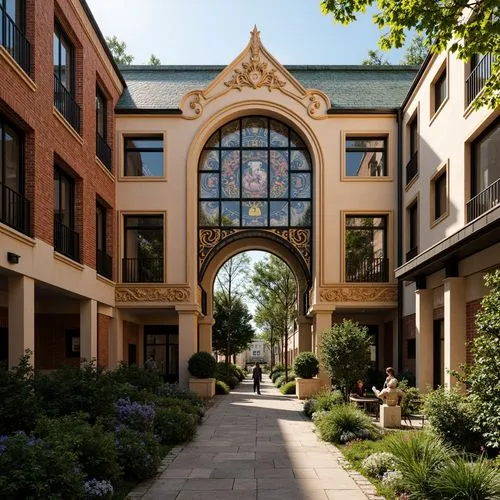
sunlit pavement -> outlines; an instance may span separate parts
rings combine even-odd
[[[294,500],[311,499],[364,500],[368,498],[352,478],[338,463],[339,451],[334,447],[319,440],[313,432],[314,425],[301,416],[302,404],[292,396],[283,396],[269,381],[262,384],[261,396],[252,392],[252,381],[247,379],[228,396],[216,396],[214,405],[209,409],[195,439],[185,447],[151,485],[142,498],[146,500],[198,500],[233,499],[244,500]]]

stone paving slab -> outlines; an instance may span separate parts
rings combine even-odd
[[[262,384],[262,396],[252,394],[251,380],[246,380],[227,396],[216,396],[214,403],[209,409],[195,439],[182,448],[176,447],[163,462],[156,479],[143,483],[127,497],[134,500],[224,500],[228,499],[247,500],[365,500],[376,497],[374,489],[366,484],[366,480],[350,474],[343,467],[342,454],[334,446],[320,441],[314,432],[314,425],[301,414],[302,404],[295,398],[283,396],[269,381]]]

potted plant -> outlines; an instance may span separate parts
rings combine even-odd
[[[321,390],[321,379],[315,378],[319,372],[319,362],[315,355],[311,352],[302,352],[295,358],[293,369],[296,375],[296,393],[298,398],[301,399],[309,398]]]
[[[189,389],[204,399],[209,399],[215,396],[215,377],[217,365],[214,357],[210,353],[201,351],[191,356],[188,362],[188,371],[193,376],[189,380]]]

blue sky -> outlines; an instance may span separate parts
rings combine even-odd
[[[376,48],[380,30],[372,24],[371,14],[360,16],[358,21],[346,27],[334,23],[332,17],[322,16],[320,9],[320,0],[155,0],[87,0],[104,36],[115,35],[127,44],[127,51],[135,57],[133,64],[145,64],[152,52],[165,64],[229,64],[247,44],[250,31],[256,23],[261,33],[261,39],[268,50],[283,64],[359,64],[367,55],[369,49]],[[395,50],[386,54],[390,62],[397,64],[403,56],[403,50]]]

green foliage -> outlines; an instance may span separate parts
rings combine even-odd
[[[188,362],[188,370],[191,375],[198,378],[211,378],[215,377],[217,366],[215,359],[210,353],[202,351],[192,354]]]
[[[139,389],[143,389],[150,392],[156,392],[163,383],[162,377],[159,371],[151,370],[146,370],[135,364],[129,366],[127,363],[121,362],[116,370],[111,373],[114,383],[123,384],[129,384]]]
[[[362,61],[362,65],[366,65],[385,66],[390,64],[388,60],[383,55],[380,51],[376,50],[369,50],[368,53],[368,58]]]
[[[341,405],[345,403],[344,395],[339,391],[330,391],[326,390],[319,393],[315,395],[316,403],[316,407],[315,411],[328,411],[339,405]]]
[[[414,373],[409,370],[404,370],[399,373],[397,377],[399,381],[400,384],[397,386],[400,387],[401,382],[406,381],[408,387],[409,386],[415,386],[416,378],[414,374]]]
[[[370,364],[370,339],[367,334],[367,327],[361,327],[358,323],[344,319],[342,323],[336,324],[332,327],[324,331],[321,336],[321,342],[319,347],[320,357],[327,371],[335,383],[339,385],[342,389],[346,399],[350,388],[353,387],[358,379],[364,379]]]
[[[405,55],[401,63],[401,64],[406,65],[421,65],[424,61],[429,51],[429,47],[427,46],[425,37],[421,35],[416,35],[410,42],[406,49]]]
[[[126,52],[127,46],[125,42],[121,42],[115,35],[111,37],[106,37],[106,42],[115,62],[122,65],[129,65],[134,61],[134,57]]]
[[[269,374],[270,378],[274,373],[279,372],[284,372],[284,366],[281,364],[275,364],[271,370],[270,368]]]
[[[156,391],[159,396],[169,397],[186,400],[192,404],[197,410],[201,418],[204,414],[204,404],[202,399],[196,394],[186,389],[180,387],[176,384],[164,384]]]
[[[270,376],[271,379],[274,384],[278,378],[282,376],[284,376],[284,369],[280,370],[277,370],[272,372]]]
[[[187,413],[179,406],[174,405],[157,408],[155,412],[154,423],[154,433],[159,437],[161,444],[176,444],[191,440],[196,433],[198,421],[198,416],[192,413]]]
[[[293,367],[295,374],[299,377],[309,379],[315,377],[319,372],[319,364],[318,360],[315,355],[311,352],[302,352],[295,358]]]
[[[216,383],[216,394],[222,395],[226,395],[229,394],[230,390],[229,386],[224,382],[220,380],[217,380]]]
[[[190,401],[186,399],[182,399],[177,397],[157,397],[153,402],[156,409],[163,408],[177,407],[177,408],[181,409],[184,413],[196,416],[196,419],[199,423],[204,414],[204,409],[195,405]]]
[[[274,385],[278,388],[280,388],[287,383],[291,381],[294,381],[296,376],[293,372],[289,372],[287,377],[283,374],[282,374],[275,379]]]
[[[153,54],[151,54],[148,62],[147,65],[157,66],[161,65],[161,63],[160,59]]]
[[[362,469],[369,475],[376,478],[381,479],[386,472],[395,470],[395,460],[394,455],[388,452],[377,452],[370,455],[363,460],[361,464]]]
[[[318,417],[314,419],[321,438],[326,441],[336,443],[345,443],[357,439],[376,439],[380,434],[378,428],[372,423],[370,418],[362,411],[352,405],[346,404],[336,406],[331,410],[327,412],[317,413]]]
[[[296,384],[295,379],[284,384],[280,387],[280,392],[283,394],[296,394]]]
[[[435,434],[446,443],[458,449],[478,453],[480,452],[481,440],[481,434],[473,429],[476,410],[470,399],[457,389],[447,390],[441,388],[430,392],[424,397],[424,412],[428,419],[432,429]]]
[[[414,415],[421,414],[423,411],[421,397],[420,393],[418,388],[409,386],[407,379],[401,379],[398,384],[398,388],[404,392],[404,396],[401,405],[401,410],[402,416],[410,415]]]
[[[372,5],[376,6],[373,20],[382,33],[378,45],[384,50],[403,47],[407,34],[412,30],[425,37],[426,43],[436,54],[448,48],[460,59],[467,61],[475,54],[486,54],[491,53],[493,57],[492,72],[486,83],[482,93],[475,101],[475,108],[485,105],[494,109],[500,104],[500,80],[498,76],[500,71],[500,18],[498,14],[498,0],[483,0],[469,3],[459,0],[451,0],[447,2],[437,2],[433,0],[410,0],[403,2],[396,0],[321,0],[321,9],[324,14],[332,14],[335,21],[346,25],[355,21],[358,13],[363,13]],[[465,19],[463,13],[466,6],[470,15]]]
[[[459,457],[449,461],[440,471],[439,475],[434,478],[434,498],[441,500],[492,500],[500,498],[500,470],[490,461],[483,458],[473,461],[465,457]]]

